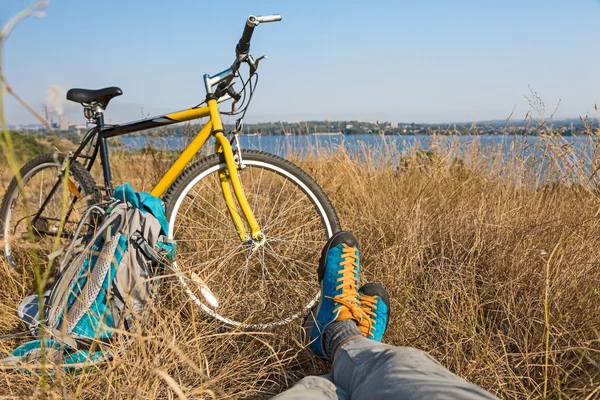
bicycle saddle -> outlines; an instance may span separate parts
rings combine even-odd
[[[102,108],[106,108],[109,102],[112,98],[123,94],[123,91],[117,87],[109,87],[95,90],[75,88],[71,89],[67,92],[66,97],[68,100],[83,104],[98,103]]]

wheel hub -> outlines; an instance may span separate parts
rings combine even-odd
[[[266,244],[266,238],[264,234],[261,234],[260,238],[258,240],[254,239],[250,239],[246,241],[243,243],[246,248],[250,250],[250,254],[254,254],[255,252]]]

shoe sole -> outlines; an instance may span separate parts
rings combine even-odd
[[[302,324],[302,329],[306,338],[305,343],[308,343],[309,347],[313,340],[311,339],[312,333],[312,329],[319,329],[316,320],[316,316],[319,314],[322,301],[319,301],[309,312],[305,318]],[[312,324],[310,334],[311,335],[307,334],[307,324],[310,317],[312,320]],[[315,352],[311,348],[311,351],[320,358],[325,360],[329,360],[328,359]],[[324,355],[325,353],[321,342],[321,351]],[[323,289],[321,284],[321,294]],[[322,331],[319,333],[322,334]]]

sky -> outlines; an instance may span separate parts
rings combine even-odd
[[[4,47],[5,74],[14,90],[39,111],[51,85],[62,99],[66,88],[120,86],[125,94],[113,100],[106,111],[106,120],[116,123],[139,119],[142,115],[167,113],[196,105],[205,98],[202,75],[216,73],[232,65],[234,50],[248,15],[282,14],[282,22],[260,25],[254,33],[251,52],[256,57],[268,53],[269,59],[261,62],[259,84],[248,113],[248,121],[347,120],[376,120],[423,123],[469,122],[522,117],[530,110],[531,88],[545,103],[544,117],[568,118],[594,114],[594,104],[600,100],[600,51],[600,2],[596,0],[370,0],[207,1],[195,0],[51,0],[44,18],[29,18],[18,25]],[[5,24],[11,16],[31,3],[25,0],[1,0],[0,23]],[[13,124],[34,122],[33,118],[13,101],[7,101],[7,118]],[[62,105],[70,120],[83,121],[80,105],[64,101]]]

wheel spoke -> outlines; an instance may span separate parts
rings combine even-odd
[[[286,212],[282,211],[275,220],[271,221],[271,223],[266,225],[264,229],[267,229],[273,226],[275,226],[276,223],[282,219]],[[295,213],[290,216],[288,216],[288,219],[299,215],[306,214],[306,209],[304,208],[299,212]],[[291,207],[295,208],[296,204],[297,204],[301,201],[303,201],[306,199],[300,199],[294,203]],[[290,212],[291,210],[293,208],[290,208]]]

